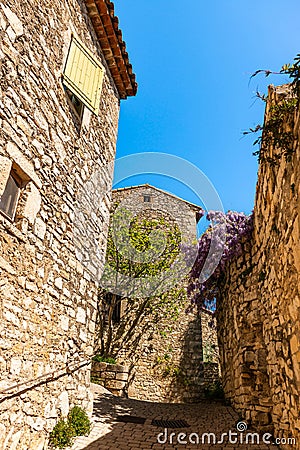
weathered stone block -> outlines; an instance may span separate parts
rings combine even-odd
[[[22,363],[21,359],[17,357],[13,357],[11,360],[10,365],[10,373],[14,375],[19,375],[21,370],[22,364]]]
[[[116,365],[111,365],[111,370],[116,371],[114,372],[124,373],[128,373],[129,371],[129,367],[125,365],[114,364]]]
[[[9,450],[17,450],[20,439],[22,435],[22,430],[21,430],[17,432],[11,437],[11,440]]]
[[[85,324],[86,318],[86,312],[82,307],[78,307],[76,317],[76,321],[80,323]]]
[[[1,4],[1,6],[6,17],[16,36],[21,36],[23,33],[24,32],[22,23],[20,19],[18,17],[9,7],[4,5],[5,4]]]
[[[23,211],[21,211],[21,216],[27,219],[31,225],[33,225],[36,219],[36,217],[40,209],[41,205],[41,197],[40,193],[38,189],[33,182],[29,182],[26,188],[27,196],[26,202]]]
[[[128,373],[117,373],[116,376],[116,380],[125,381],[129,380],[128,379]]]
[[[17,272],[15,270],[1,255],[0,258],[0,268],[4,270],[10,274],[12,275],[16,275]]]
[[[117,389],[117,390],[125,388],[126,384],[125,382],[116,380],[107,380],[106,378],[105,383],[105,387],[108,389]]]
[[[115,379],[116,377],[116,373],[111,371],[100,372],[100,377],[104,379]]]
[[[104,371],[106,370],[108,365],[107,364],[103,362],[93,361],[92,366],[93,364],[93,371],[101,373],[99,372]]]
[[[58,405],[60,409],[61,413],[61,415],[66,418],[69,412],[69,395],[67,391],[65,391],[61,393],[58,398],[59,399],[59,403]]]
[[[34,166],[19,149],[14,143],[10,142],[9,142],[6,147],[7,152],[11,158],[21,169],[28,177],[28,178],[32,180],[38,188],[42,188],[42,184],[40,180],[35,171]]]

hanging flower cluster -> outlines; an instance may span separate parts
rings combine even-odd
[[[190,279],[188,289],[188,294],[191,301],[192,305],[205,306],[209,306],[213,305],[217,294],[220,280],[222,278],[226,264],[231,260],[241,255],[242,251],[242,241],[251,237],[253,229],[253,214],[248,216],[243,213],[230,211],[226,213],[212,211],[207,214],[207,218],[212,224],[200,238],[198,242],[198,251],[196,259],[190,274]]]

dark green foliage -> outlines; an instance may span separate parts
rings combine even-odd
[[[89,434],[91,426],[90,421],[87,415],[83,409],[78,406],[74,406],[71,410],[68,415],[67,420],[61,419],[59,420],[51,432],[49,438],[49,443],[52,448],[62,449],[73,444],[73,438],[76,436],[80,436]]]
[[[115,358],[102,356],[98,354],[94,356],[93,357],[92,359],[97,362],[102,362],[110,364],[116,364],[116,360]]]
[[[86,413],[83,409],[78,406],[74,406],[71,410],[68,415],[68,421],[73,429],[75,430],[76,436],[79,436],[88,435],[90,431],[91,426],[90,421]]]
[[[52,448],[57,448],[62,449],[68,446],[71,446],[73,442],[73,439],[76,435],[75,431],[71,424],[67,421],[66,421],[62,419],[57,422],[57,423],[51,432],[49,438],[49,444],[50,444]]]
[[[293,89],[293,90],[297,96],[299,95],[300,79],[300,54],[296,54],[298,55],[294,58],[294,63],[292,64],[284,64],[279,72],[275,72],[270,70],[258,70],[250,77],[252,78],[258,75],[259,74],[264,73],[267,78],[271,75],[288,75],[291,80],[291,85]],[[263,100],[267,98],[263,94],[262,98]]]
[[[283,156],[289,161],[294,150],[293,146],[294,142],[293,125],[293,115],[298,102],[296,98],[285,100],[279,104],[270,106],[270,108],[268,121],[265,123],[263,131],[263,138],[262,145],[259,152],[259,156],[261,160],[265,159],[272,163],[276,163]],[[273,158],[266,158],[264,155],[264,151],[268,146],[273,146],[275,153]],[[290,130],[285,130],[283,125],[290,125]]]
[[[224,391],[222,385],[220,381],[215,381],[205,388],[204,393],[206,398],[211,399],[224,399]]]
[[[251,128],[243,133],[245,135],[252,133],[262,132],[254,142],[253,145],[258,145],[259,149],[252,154],[257,156],[261,162],[265,161],[273,165],[277,165],[282,156],[289,162],[294,151],[293,144],[294,144],[293,121],[293,115],[298,103],[298,98],[292,98],[294,99],[284,100],[279,104],[270,106],[268,120],[265,122],[264,127],[258,125],[253,129]],[[265,155],[266,151],[271,145],[274,149],[274,153],[272,157]],[[284,129],[286,125],[289,125],[289,130]]]
[[[300,53],[294,59],[293,64],[284,64],[279,72],[275,72],[268,70],[257,70],[250,78],[262,73],[267,77],[273,74],[280,75],[288,75],[291,80],[291,93],[293,97],[278,104],[270,107],[268,119],[264,126],[258,125],[254,128],[251,128],[243,133],[245,135],[252,133],[262,132],[255,140],[253,144],[259,146],[258,150],[252,154],[259,157],[259,161],[268,163],[274,166],[278,164],[283,155],[287,161],[291,161],[291,157],[294,152],[294,141],[295,139],[293,131],[294,121],[294,112],[299,103],[300,85]],[[265,155],[265,150],[271,146],[273,146],[273,156]],[[257,92],[257,97],[266,102],[268,97]]]
[[[300,78],[300,54],[296,54],[298,55],[294,58],[294,63],[292,64],[285,64],[282,68],[280,72],[280,73],[284,74],[288,74],[289,76],[292,80],[292,85],[297,96],[298,94],[299,96]]]

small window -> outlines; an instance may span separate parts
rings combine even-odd
[[[102,65],[82,43],[73,35],[65,67],[62,77],[65,89],[69,99],[73,105],[78,115],[82,118],[82,114],[84,105],[97,115],[99,110],[100,100],[104,71]]]
[[[18,176],[18,175],[11,171],[5,188],[0,200],[0,209],[9,219],[14,220],[15,215],[18,202],[20,194],[22,184],[22,180]]]
[[[81,121],[83,116],[84,106],[82,102],[68,89],[65,86],[65,91],[68,98],[69,103],[80,121]]]
[[[144,202],[151,202],[151,198],[150,195],[144,195]]]
[[[121,319],[121,300],[119,296],[117,296],[117,300],[113,311],[112,317],[112,321],[115,323],[119,323]]]
[[[122,302],[122,298],[119,296],[114,294],[108,293],[106,293],[104,299],[105,299],[106,307],[104,313],[104,320],[107,324],[108,320],[109,313],[112,313],[111,319],[113,324],[114,323],[119,323],[122,317],[123,313]],[[110,312],[112,305],[113,303],[113,310],[111,311]]]

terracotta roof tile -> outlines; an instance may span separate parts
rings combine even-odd
[[[126,45],[122,38],[122,32],[119,28],[119,22],[118,17],[114,15],[114,4],[109,0],[85,0],[86,6],[105,58],[121,98],[125,99],[129,96],[134,96],[137,91],[136,75],[133,72],[126,49]]]

